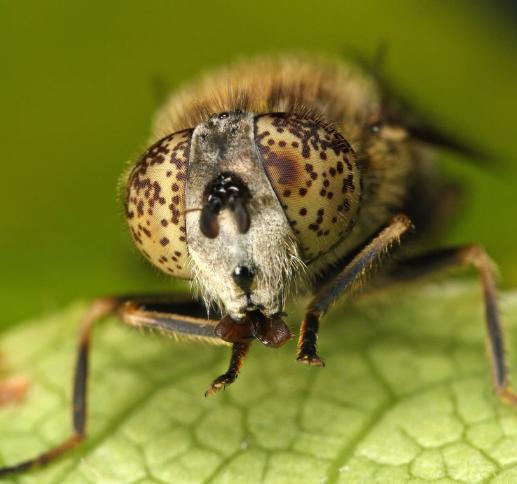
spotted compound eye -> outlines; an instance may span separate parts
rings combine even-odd
[[[311,260],[326,252],[352,228],[357,217],[360,195],[360,176],[353,150],[344,138],[336,131],[311,120],[287,113],[270,113],[255,117],[255,139],[265,170],[290,224],[297,237],[306,260]]]
[[[138,248],[148,260],[163,271],[177,277],[190,278],[186,240],[185,215],[185,189],[192,134],[192,130],[185,130],[168,136],[160,140],[150,147],[133,168],[128,179],[125,204],[127,221],[133,238]]]

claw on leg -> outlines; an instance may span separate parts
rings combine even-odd
[[[233,343],[232,352],[229,367],[227,372],[215,379],[205,393],[205,396],[212,396],[220,390],[233,383],[236,379],[242,366],[245,357],[249,351],[251,342],[246,341],[244,342],[237,342]]]
[[[316,354],[312,354],[300,353],[297,357],[297,361],[302,364],[310,366],[323,367],[325,366],[324,360],[323,360]]]
[[[298,348],[297,361],[303,364],[312,366],[323,367],[325,366],[324,361],[317,355],[316,348],[317,333],[319,326],[319,314],[315,312],[308,312],[305,317],[301,325],[298,343]]]
[[[234,382],[236,377],[228,373],[225,373],[214,380],[208,389],[205,393],[205,397],[215,395],[219,390],[224,389],[228,385]]]

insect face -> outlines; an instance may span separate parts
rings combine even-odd
[[[286,295],[292,285],[302,283],[307,263],[326,253],[354,227],[360,206],[361,179],[355,156],[349,144],[337,131],[317,121],[289,113],[253,114],[237,110],[213,115],[193,129],[169,135],[151,147],[135,167],[129,178],[126,202],[128,221],[136,244],[151,262],[172,275],[193,279],[208,306],[213,303],[237,321],[249,312],[257,309],[269,317],[282,311]]]
[[[282,310],[284,298],[292,275],[299,273],[301,262],[293,232],[263,168],[254,138],[254,115],[246,113],[234,112],[215,115],[206,122],[197,126],[193,133],[188,176],[186,184],[186,227],[188,248],[194,280],[207,301],[216,301],[234,319],[242,319],[246,312],[258,308],[267,316],[275,314]]]

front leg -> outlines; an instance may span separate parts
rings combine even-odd
[[[317,355],[316,346],[320,318],[341,295],[346,294],[355,283],[362,278],[371,267],[375,261],[395,243],[399,241],[400,237],[409,230],[412,225],[407,216],[401,214],[394,217],[389,224],[369,240],[349,263],[331,280],[318,292],[307,308],[306,315],[301,325],[298,343],[298,350],[297,361],[309,365],[324,367],[324,361]]]
[[[231,359],[227,372],[223,374],[214,380],[207,391],[205,392],[205,396],[212,396],[220,390],[233,383],[236,379],[242,366],[245,357],[249,351],[251,342],[247,341],[242,342],[237,342],[233,343]]]
[[[78,446],[86,438],[87,416],[87,397],[90,349],[93,330],[96,322],[110,315],[117,315],[125,324],[159,331],[170,335],[205,341],[215,344],[229,344],[217,335],[215,331],[217,321],[209,320],[202,305],[192,300],[178,300],[171,296],[160,300],[147,297],[130,297],[105,298],[94,301],[83,317],[80,331],[73,385],[72,410],[72,431],[70,436],[54,447],[37,456],[14,465],[0,468],[0,479],[8,475],[43,467]],[[233,372],[225,383],[228,384],[235,379],[241,364],[233,367]],[[234,361],[235,349],[232,355],[232,364]]]

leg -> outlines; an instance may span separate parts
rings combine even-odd
[[[205,396],[213,395],[221,389],[223,389],[235,381],[242,366],[244,359],[249,351],[251,342],[236,342],[233,343],[231,359],[229,367],[226,373],[225,373],[214,380],[209,388],[205,393]]]
[[[506,358],[503,332],[496,300],[495,279],[495,274],[494,264],[482,248],[476,245],[468,245],[434,251],[424,255],[408,259],[397,264],[381,278],[381,286],[393,283],[402,282],[432,274],[442,269],[458,266],[470,266],[475,268],[479,273],[483,290],[485,309],[485,317],[487,332],[487,347],[492,373],[492,378],[495,391],[504,402],[513,405],[517,405],[517,395],[512,391]]]
[[[370,240],[344,268],[325,286],[318,292],[313,300],[309,305],[305,318],[301,325],[298,343],[298,351],[297,360],[305,364],[320,366],[324,366],[323,362],[316,352],[316,342],[320,318],[336,300],[362,278],[366,272],[378,259],[384,253],[408,231],[411,226],[410,220],[404,215],[398,215],[393,218],[389,224]]]
[[[134,326],[159,330],[165,333],[184,336],[211,342],[217,344],[228,344],[215,335],[214,330],[217,322],[202,318],[205,313],[202,306],[192,301],[186,302],[173,301],[147,302],[142,298],[135,299],[121,298],[108,298],[97,300],[92,304],[83,317],[80,330],[79,344],[74,377],[72,416],[72,435],[57,446],[43,453],[36,457],[12,466],[0,467],[0,477],[44,466],[78,445],[86,436],[87,395],[88,365],[91,336],[95,322],[109,315],[117,314],[124,323]],[[235,379],[241,363],[235,358],[235,347],[230,368],[224,376],[228,376],[226,384],[231,383]],[[188,315],[181,314],[184,310]],[[236,360],[238,364],[233,364]]]
[[[74,378],[73,401],[72,417],[73,431],[72,435],[59,445],[48,451],[43,453],[36,457],[12,466],[0,468],[0,477],[15,473],[33,469],[43,466],[56,459],[64,453],[76,447],[85,438],[86,414],[86,395],[88,368],[88,361],[90,341],[91,334],[94,322],[99,319],[114,312],[116,305],[116,301],[112,299],[100,299],[94,302],[83,318],[81,326],[78,353]]]
[[[325,365],[324,361],[317,355],[316,348],[317,336],[319,329],[319,322],[321,315],[316,312],[312,312],[309,305],[309,308],[300,327],[300,332],[298,342],[298,350],[297,361],[307,365],[324,367]]]
[[[205,309],[195,301],[147,300],[143,298],[128,299],[119,297],[119,304],[117,308],[117,314],[121,321],[130,326],[146,329],[155,330],[173,337],[177,339],[203,341],[213,344],[226,344],[215,332],[217,321],[208,319]]]

